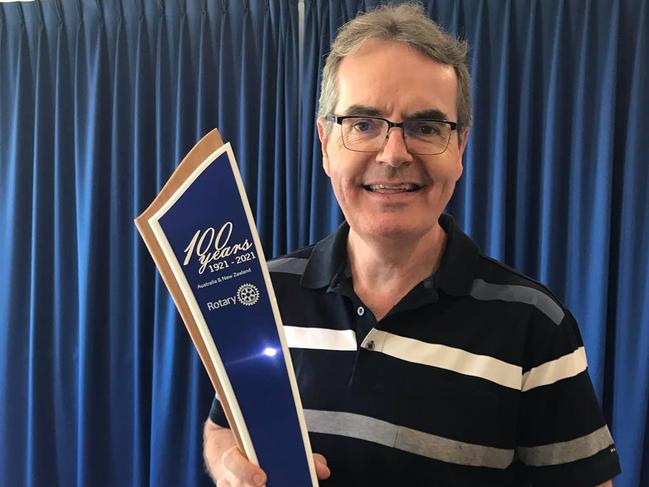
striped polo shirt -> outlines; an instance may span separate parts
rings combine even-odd
[[[415,287],[379,322],[354,292],[346,257],[347,224],[321,242],[268,263],[299,387],[313,450],[326,456],[333,475],[322,486],[394,485],[399,486],[594,486],[614,477],[620,471],[618,456],[589,379],[583,343],[574,318],[544,286],[481,254],[475,243],[458,229],[451,217],[443,214],[439,221],[449,237],[438,271]],[[228,425],[217,399],[209,415],[215,423]]]

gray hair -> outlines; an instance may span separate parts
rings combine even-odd
[[[405,42],[427,56],[440,63],[453,66],[456,74],[458,86],[456,105],[458,117],[458,134],[471,126],[470,77],[466,61],[468,49],[467,43],[447,34],[441,27],[427,17],[422,6],[415,3],[408,3],[397,6],[382,6],[356,17],[341,27],[332,45],[323,70],[318,113],[318,117],[322,118],[333,112],[338,101],[337,74],[341,60],[355,50],[367,39],[374,38],[385,40]]]

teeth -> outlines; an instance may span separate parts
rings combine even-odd
[[[391,185],[381,184],[372,184],[367,186],[370,190],[375,191],[385,190],[394,191],[412,191],[417,189],[418,187],[417,185],[410,183],[404,183],[400,184]]]

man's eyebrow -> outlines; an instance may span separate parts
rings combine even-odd
[[[345,115],[350,116],[371,116],[384,117],[385,115],[383,111],[374,107],[357,104],[355,104],[348,107],[345,111]],[[410,119],[425,119],[444,120],[448,120],[448,116],[440,110],[436,109],[423,109],[410,114],[405,118]]]
[[[345,116],[384,116],[384,113],[380,110],[376,108],[368,106],[355,104],[348,107],[345,111]]]
[[[443,112],[437,109],[425,109],[413,113],[407,116],[408,119],[423,119],[444,120],[449,120],[447,115]]]

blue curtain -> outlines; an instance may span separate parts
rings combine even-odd
[[[298,31],[298,2],[228,1],[48,1],[26,4],[0,4],[0,255],[4,270],[0,291],[0,486],[188,486],[209,485],[202,464],[202,423],[208,414],[213,392],[189,339],[132,221],[151,202],[180,159],[204,133],[216,126],[234,147],[269,256],[296,245],[297,223]]]
[[[153,198],[180,159],[200,136],[216,125],[234,146],[267,255],[276,255],[311,242],[331,231],[341,219],[321,167],[315,127],[318,73],[337,27],[376,1],[304,1],[304,40],[299,48],[298,0],[142,0],[138,1],[50,0],[41,2],[0,4],[0,261],[5,269],[0,284],[0,486],[134,486],[209,485],[201,461],[201,429],[211,401],[211,387],[181,322],[131,221]],[[624,466],[615,487],[649,486],[649,160],[649,9],[648,0],[438,0],[424,4],[432,17],[470,42],[475,120],[462,179],[449,210],[486,252],[547,283],[566,302],[581,323],[592,376],[610,422]]]

